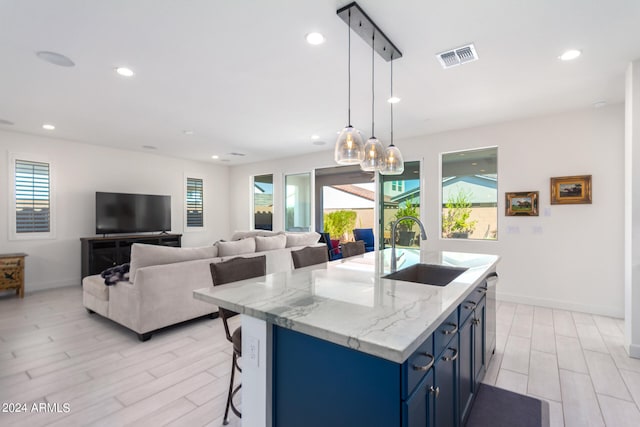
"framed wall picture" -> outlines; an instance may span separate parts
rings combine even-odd
[[[538,201],[539,191],[531,191],[529,192],[509,192],[505,193],[505,216],[538,216]]]
[[[551,192],[551,204],[592,204],[592,175],[582,175],[580,176],[554,177],[550,178]]]

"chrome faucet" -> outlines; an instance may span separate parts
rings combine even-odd
[[[399,218],[394,222],[392,223],[391,238],[392,251],[391,254],[391,272],[395,272],[397,268],[397,262],[395,248],[396,242],[395,244],[396,228],[400,221],[407,220],[412,220],[417,223],[420,229],[420,235],[422,240],[427,240],[426,232],[423,224],[417,217],[411,216],[406,216]]]

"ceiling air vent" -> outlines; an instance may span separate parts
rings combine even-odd
[[[478,58],[475,48],[473,44],[471,44],[464,46],[460,47],[440,53],[436,55],[443,68],[448,68],[459,65],[469,62],[477,60]]]

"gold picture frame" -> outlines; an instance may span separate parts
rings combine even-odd
[[[580,176],[554,177],[550,178],[551,193],[551,204],[592,204],[592,175],[582,175]]]
[[[538,205],[539,191],[530,191],[528,192],[505,192],[505,216],[538,216]]]

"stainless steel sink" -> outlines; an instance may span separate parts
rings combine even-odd
[[[383,278],[431,285],[440,286],[445,286],[451,282],[468,269],[466,268],[452,267],[429,264],[415,264],[415,265],[405,268],[393,273],[383,276]]]

